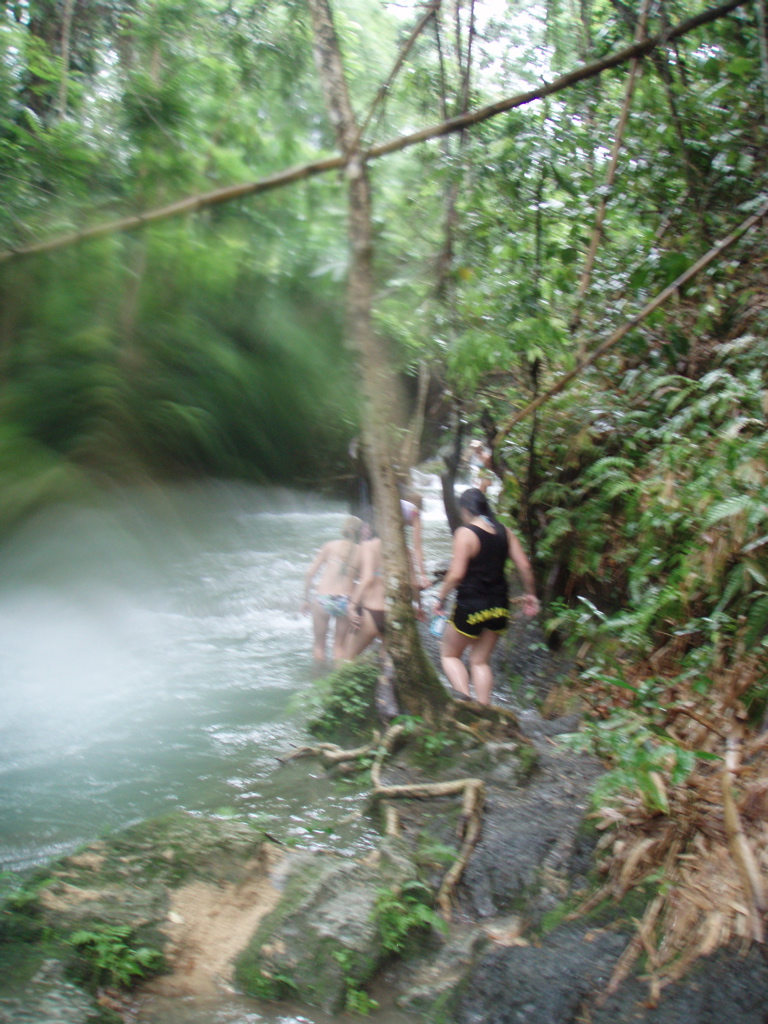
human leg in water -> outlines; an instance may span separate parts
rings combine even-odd
[[[337,617],[335,623],[334,646],[333,654],[334,662],[337,666],[347,658],[347,649],[350,638],[351,630],[349,619],[345,616],[341,617]]]
[[[325,662],[326,658],[326,638],[330,619],[330,615],[319,603],[316,598],[312,603],[312,617],[314,638],[313,649],[313,657],[316,662],[321,663]]]

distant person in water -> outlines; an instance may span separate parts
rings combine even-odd
[[[314,632],[313,657],[317,663],[325,663],[328,628],[332,618],[335,622],[333,652],[334,662],[343,659],[349,624],[348,614],[349,598],[360,571],[360,551],[359,540],[362,521],[356,517],[351,516],[346,519],[341,532],[341,538],[327,542],[320,548],[305,577],[305,591],[302,609],[303,614],[311,612]],[[313,580],[322,568],[322,572],[316,584],[314,598],[310,601],[310,591]]]
[[[491,453],[482,441],[475,439],[470,442],[468,449],[468,455],[466,459],[470,469],[471,485],[486,493],[493,479],[493,466]]]
[[[417,491],[405,490],[400,499],[401,512],[405,526],[411,528],[411,536],[410,553],[413,576],[413,584],[417,594],[429,585],[429,581],[425,571],[422,537],[422,520],[423,498]]]
[[[366,524],[363,528],[363,538],[360,548],[360,568],[358,580],[350,598],[348,615],[350,627],[345,653],[345,658],[354,659],[377,637],[383,637],[385,630],[385,584],[383,572],[381,539],[374,534]]]
[[[458,503],[463,525],[454,532],[452,561],[437,594],[435,613],[443,616],[445,599],[453,589],[457,588],[456,605],[443,634],[441,649],[441,663],[450,684],[459,697],[471,698],[470,681],[480,704],[490,704],[493,685],[490,657],[500,634],[506,627],[509,617],[507,581],[504,572],[507,559],[511,558],[521,575],[526,592],[523,601],[523,612],[531,617],[540,611],[530,563],[517,537],[497,520],[484,493],[478,488],[470,488],[461,495]],[[469,672],[461,659],[469,647]]]

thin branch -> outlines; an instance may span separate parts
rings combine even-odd
[[[615,134],[609,167],[606,176],[604,193],[601,198],[596,215],[590,244],[578,289],[576,304],[571,323],[572,330],[579,325],[581,304],[589,287],[598,247],[601,240],[609,193],[613,186],[618,165],[619,155],[622,145],[625,128],[628,120],[636,79],[640,65],[640,59],[636,57],[630,61],[629,75],[622,108]],[[644,0],[635,31],[635,42],[640,42],[645,36],[647,17],[651,0]]]
[[[378,90],[357,135],[358,143],[367,129],[378,107],[382,105],[390,89],[406,58],[420,34],[439,9],[441,0],[431,0],[425,12],[412,31],[408,39],[402,48],[386,81]]]
[[[555,395],[564,389],[569,382],[581,374],[584,369],[593,363],[682,287],[704,268],[716,260],[728,248],[759,222],[768,215],[768,201],[758,212],[748,218],[728,236],[713,247],[634,316],[614,332],[585,358],[579,361],[575,368],[561,377],[553,386],[509,419],[499,430],[494,440],[494,446],[498,446],[515,426]]]
[[[644,56],[671,39],[678,38],[704,25],[717,20],[746,4],[749,0],[729,0],[724,4],[707,10],[674,26],[667,32],[618,51],[598,61],[582,66],[535,89],[503,100],[369,149],[365,154],[366,160],[376,159],[421,143],[459,131],[562,90],[625,63],[633,58]],[[31,245],[0,252],[0,263],[19,257],[56,250],[78,242],[116,232],[133,230],[158,222],[251,195],[258,194],[343,167],[349,159],[342,154],[288,169],[260,180],[227,187],[179,200],[166,206],[87,228]]]

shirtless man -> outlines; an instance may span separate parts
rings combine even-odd
[[[314,632],[313,657],[318,664],[326,661],[326,638],[331,617],[336,621],[333,653],[335,663],[343,658],[345,645],[350,626],[347,615],[350,595],[354,584],[359,575],[361,550],[358,542],[362,521],[351,515],[345,521],[340,539],[327,542],[319,550],[305,577],[305,594],[302,606],[303,615],[311,611]],[[310,601],[309,594],[313,579],[322,567],[322,573],[316,585],[314,600]]]
[[[382,566],[381,539],[375,536],[362,542],[360,546],[360,570],[357,584],[350,598],[348,616],[351,627],[345,653],[345,658],[354,659],[378,636],[383,636],[385,625],[385,585]]]

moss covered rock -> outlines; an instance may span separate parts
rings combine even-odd
[[[283,895],[276,909],[263,920],[252,940],[237,961],[235,975],[237,983],[250,994],[264,998],[291,997],[333,1013],[345,1007],[350,992],[361,988],[372,978],[385,955],[375,912],[378,893],[383,887],[400,885],[416,877],[416,868],[398,841],[385,839],[376,853],[361,861],[351,861],[324,854],[297,854],[285,859],[283,871]]]

